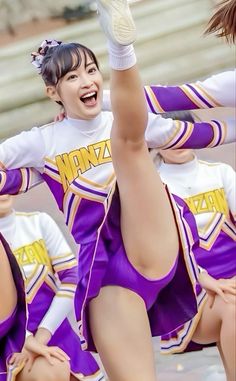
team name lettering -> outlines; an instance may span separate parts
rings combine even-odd
[[[193,214],[198,214],[212,212],[219,212],[227,216],[229,212],[226,198],[225,193],[223,187],[222,189],[218,189],[196,195],[185,199],[185,200]]]
[[[39,240],[32,243],[26,246],[24,246],[14,251],[15,256],[20,266],[22,266],[32,264],[42,264],[51,267],[51,263],[50,262],[45,244],[43,240]]]
[[[111,151],[110,140],[104,140],[91,145],[77,149],[69,153],[59,154],[61,155],[56,156],[56,162],[61,178],[64,191],[66,191],[68,187],[73,181],[73,180],[93,167],[95,167],[105,163],[111,162]]]

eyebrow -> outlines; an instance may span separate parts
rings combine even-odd
[[[88,63],[84,66],[87,67],[94,64],[96,65],[94,61]]]

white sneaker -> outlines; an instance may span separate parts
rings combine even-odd
[[[129,7],[127,0],[97,0],[97,6],[100,17],[100,23],[107,37],[115,43],[122,45],[130,45],[135,41],[136,37],[136,29]]]

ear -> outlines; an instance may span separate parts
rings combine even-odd
[[[61,100],[61,99],[55,86],[47,86],[46,89],[46,93],[49,98],[56,102],[60,102]]]

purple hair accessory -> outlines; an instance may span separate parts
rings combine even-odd
[[[31,63],[36,67],[39,73],[41,73],[41,68],[43,60],[49,48],[58,46],[62,44],[62,43],[63,42],[52,39],[54,40],[48,40],[48,39],[43,41],[37,52],[32,52],[31,55],[32,59]]]

